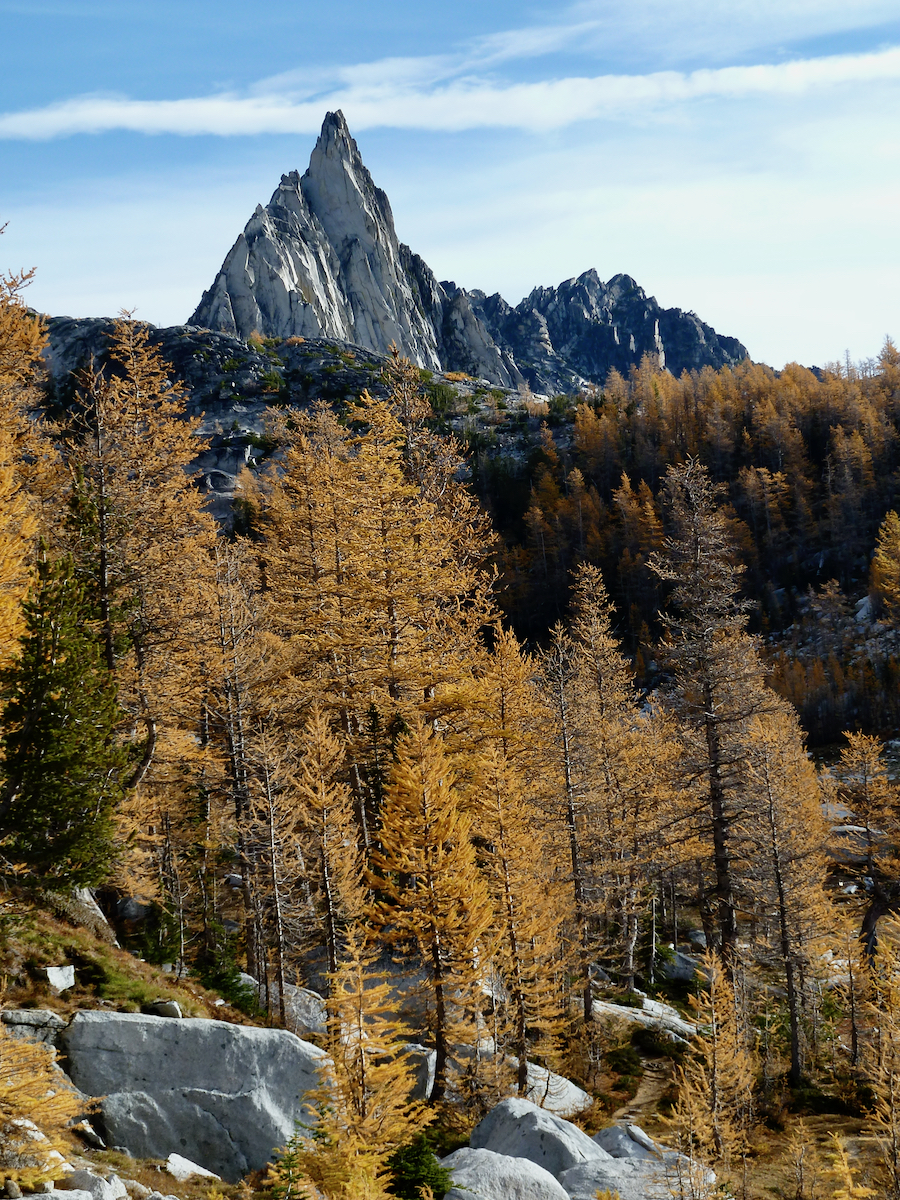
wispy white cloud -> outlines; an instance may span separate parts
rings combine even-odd
[[[326,109],[342,108],[356,129],[383,127],[453,131],[488,127],[546,131],[597,118],[618,120],[700,100],[789,96],[842,85],[900,80],[900,46],[873,53],[830,56],[779,63],[679,72],[565,78],[523,83],[498,82],[472,74],[433,84],[435,61],[429,74],[418,60],[393,60],[344,69],[342,83],[327,94],[297,99],[291,84],[265,94],[242,95],[233,93],[175,100],[135,100],[119,96],[84,96],[37,109],[0,115],[0,138],[38,140],[115,130],[157,134],[234,136],[315,132]]]

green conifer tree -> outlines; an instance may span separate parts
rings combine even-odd
[[[25,630],[20,657],[0,673],[0,695],[2,699],[2,791],[0,795],[0,850],[13,873],[52,889],[94,885],[108,875],[114,856],[114,808],[123,795],[128,755],[116,742],[113,731],[121,718],[113,682],[102,661],[102,651],[87,621],[82,590],[74,577],[70,559],[40,564],[32,599],[25,604]]]

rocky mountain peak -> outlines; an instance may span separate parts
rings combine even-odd
[[[354,239],[359,240],[365,253],[373,254],[380,235],[389,239],[391,252],[399,252],[392,212],[386,193],[375,186],[341,111],[327,115],[306,171],[300,182],[300,188],[312,212],[316,214],[328,238],[339,252]]]
[[[595,268],[554,287],[537,287],[514,309],[501,298],[438,282],[426,263],[398,240],[389,199],[372,179],[341,111],[327,114],[305,173],[287,172],[266,207],[257,207],[189,323],[245,338],[255,332],[265,336],[334,339],[385,354],[393,344],[420,367],[466,373],[506,387],[528,385],[539,394],[576,390],[589,381],[603,382],[612,366],[625,372],[646,354],[674,371],[708,365],[719,367],[746,357],[746,350],[734,339],[722,338],[692,314],[663,309],[627,275],[617,275],[604,284]]]

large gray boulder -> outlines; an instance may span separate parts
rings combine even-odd
[[[614,1125],[599,1131],[593,1138],[594,1142],[610,1154],[613,1158],[643,1160],[660,1160],[662,1156],[662,1149],[656,1149],[654,1143],[636,1126],[624,1126]],[[632,1129],[641,1135],[640,1140],[631,1133]]]
[[[498,1154],[527,1159],[537,1164],[556,1177],[569,1168],[596,1160],[611,1161],[611,1156],[575,1125],[522,1099],[508,1099],[497,1105],[473,1130],[470,1141],[472,1148],[490,1150]]]
[[[66,1021],[50,1010],[38,1009],[28,1010],[5,1010],[0,1013],[0,1020],[8,1033],[16,1037],[35,1042],[41,1042],[56,1046],[61,1032],[66,1026]]]
[[[674,1043],[684,1045],[697,1034],[696,1026],[685,1020],[673,1006],[644,997],[642,1001],[642,1008],[636,1008],[603,1000],[594,1000],[592,1007],[594,1019],[599,1022],[612,1022],[619,1021],[638,1025],[655,1030]]]
[[[443,1159],[441,1165],[452,1171],[454,1186],[445,1194],[445,1200],[569,1200],[566,1190],[542,1167],[524,1158],[504,1155],[481,1148],[464,1147]]]
[[[595,1161],[571,1168],[559,1175],[559,1182],[571,1200],[595,1200],[597,1193],[607,1191],[618,1195],[620,1200],[671,1200],[673,1193],[669,1186],[667,1165],[660,1163],[640,1162],[630,1159],[615,1159],[607,1161]]]
[[[275,1147],[284,1145],[293,1134],[297,1120],[311,1115],[304,1105],[305,1094],[319,1084],[318,1070],[328,1056],[320,1049],[283,1030],[263,1029],[204,1019],[181,1020],[138,1014],[83,1012],[77,1014],[62,1038],[71,1078],[84,1093],[104,1097],[101,1108],[107,1141],[140,1156],[166,1158],[173,1150],[232,1182],[250,1170],[264,1167]]]
[[[570,1080],[529,1061],[527,1067],[527,1088],[526,1097],[541,1108],[562,1117],[570,1117],[584,1111],[592,1106],[593,1100],[590,1095]]]

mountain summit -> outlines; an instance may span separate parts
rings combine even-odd
[[[268,205],[256,209],[189,323],[247,338],[253,332],[276,337],[332,338],[384,353],[394,342],[404,355],[427,369],[463,371],[509,388],[527,382],[538,392],[572,391],[587,381],[602,381],[612,366],[625,371],[647,352],[675,372],[709,365],[716,368],[744,359],[747,350],[734,339],[721,337],[694,315],[662,308],[627,276],[619,275],[604,285],[594,270],[554,288],[538,288],[513,309],[501,296],[466,291],[449,282],[439,283],[425,262],[397,239],[389,199],[374,183],[341,112],[327,114],[306,173],[285,174]]]

